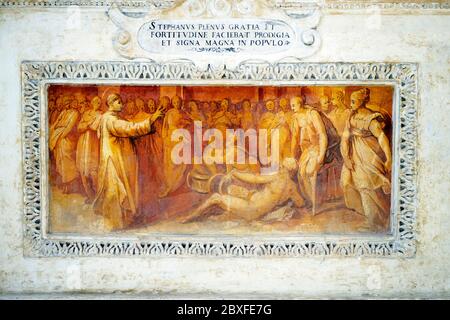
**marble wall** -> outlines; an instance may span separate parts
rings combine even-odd
[[[81,8],[76,23],[71,20],[72,11],[66,9],[24,8],[2,7],[0,11],[0,169],[0,292],[7,296],[35,293],[61,295],[72,293],[130,293],[148,297],[280,297],[291,298],[316,297],[450,297],[450,268],[448,262],[450,247],[450,203],[449,199],[450,185],[450,138],[449,134],[450,112],[449,90],[450,52],[450,19],[448,10],[402,10],[372,13],[365,10],[353,10],[339,13],[325,12],[319,26],[322,41],[321,50],[304,61],[323,62],[415,62],[419,64],[418,149],[418,177],[417,252],[415,257],[406,259],[381,258],[194,258],[24,258],[22,246],[23,197],[22,193],[21,94],[20,63],[25,60],[123,60],[113,48],[111,39],[115,29],[102,8]]]

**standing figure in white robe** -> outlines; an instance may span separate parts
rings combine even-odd
[[[138,165],[135,147],[131,139],[133,137],[138,137],[151,133],[152,129],[152,124],[161,116],[161,112],[158,110],[149,118],[136,123],[122,119],[118,114],[122,109],[122,103],[120,97],[116,94],[112,94],[107,97],[108,111],[101,118],[98,130],[100,138],[100,157],[97,194],[93,204],[95,212],[103,216],[109,227],[114,230],[124,228],[129,226],[134,222],[134,218],[138,215],[139,192],[138,177]]]
[[[80,175],[82,184],[87,198],[86,202],[91,203],[95,197],[96,191],[98,170],[99,152],[99,140],[97,136],[97,130],[100,122],[101,114],[99,110],[101,103],[101,99],[98,97],[94,97],[91,101],[91,108],[83,112],[80,122],[78,125],[78,131],[80,134],[77,145],[77,151],[76,162]]]
[[[366,216],[370,227],[375,231],[384,230],[388,228],[390,212],[390,194],[391,188],[390,175],[392,158],[389,140],[383,130],[384,117],[381,113],[365,108],[370,98],[370,90],[365,88],[354,92],[351,96],[351,107],[353,111],[343,132],[341,147],[344,164],[342,171],[341,182],[344,193],[346,206]]]
[[[54,157],[56,165],[56,170],[60,178],[62,193],[69,193],[78,191],[77,186],[79,175],[76,165],[76,155],[77,135],[76,128],[79,118],[78,105],[77,100],[66,95],[63,99],[63,109],[55,123],[50,129],[49,147]]]

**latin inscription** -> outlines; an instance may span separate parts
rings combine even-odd
[[[296,42],[296,36],[294,31],[289,25],[282,21],[276,20],[239,19],[217,20],[212,20],[205,19],[196,21],[188,20],[156,20],[150,21],[142,25],[138,32],[139,45],[145,50],[154,53],[204,53],[208,52],[225,53],[273,53],[283,51],[288,49]]]

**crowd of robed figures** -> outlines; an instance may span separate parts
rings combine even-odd
[[[310,207],[314,214],[321,203],[344,198],[346,207],[366,216],[369,225],[375,228],[386,228],[389,221],[390,193],[391,151],[386,127],[390,126],[390,117],[385,113],[367,108],[370,100],[370,90],[366,88],[353,92],[350,97],[350,106],[345,105],[345,92],[334,89],[330,98],[325,95],[319,98],[319,105],[307,105],[303,96],[267,100],[260,106],[256,106],[248,99],[232,105],[230,98],[219,101],[184,101],[178,96],[171,97],[163,96],[158,100],[129,99],[124,106],[119,94],[109,94],[106,99],[107,111],[101,112],[102,100],[97,95],[89,100],[82,94],[49,96],[49,144],[52,182],[64,193],[79,193],[85,196],[86,202],[92,204],[95,212],[103,216],[111,229],[121,229],[132,225],[140,214],[149,213],[156,215],[160,213],[159,200],[172,194],[186,184],[186,174],[195,168],[188,164],[175,164],[171,158],[171,151],[178,142],[171,139],[173,131],[184,127],[192,132],[194,121],[201,121],[205,127],[219,129],[225,138],[226,129],[267,129],[267,154],[270,154],[271,133],[277,129],[279,145],[279,160],[281,165],[284,159],[295,159],[296,175],[292,178],[297,183],[302,205]],[[258,175],[259,166],[231,167],[222,164],[207,167],[212,172],[238,170],[249,170]]]

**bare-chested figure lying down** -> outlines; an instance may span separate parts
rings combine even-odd
[[[285,158],[277,173],[268,175],[264,175],[235,171],[231,171],[232,177],[244,182],[250,184],[263,186],[261,190],[257,190],[251,193],[247,199],[240,197],[229,195],[224,195],[217,193],[212,194],[209,198],[189,215],[183,219],[183,223],[191,222],[201,216],[208,209],[214,206],[217,206],[224,210],[231,218],[235,217],[244,219],[248,221],[257,219],[273,211],[276,207],[285,204],[288,200],[292,200],[296,207],[302,207],[304,204],[304,200],[300,195],[297,189],[297,185],[291,178],[296,174],[298,166],[294,158]]]

